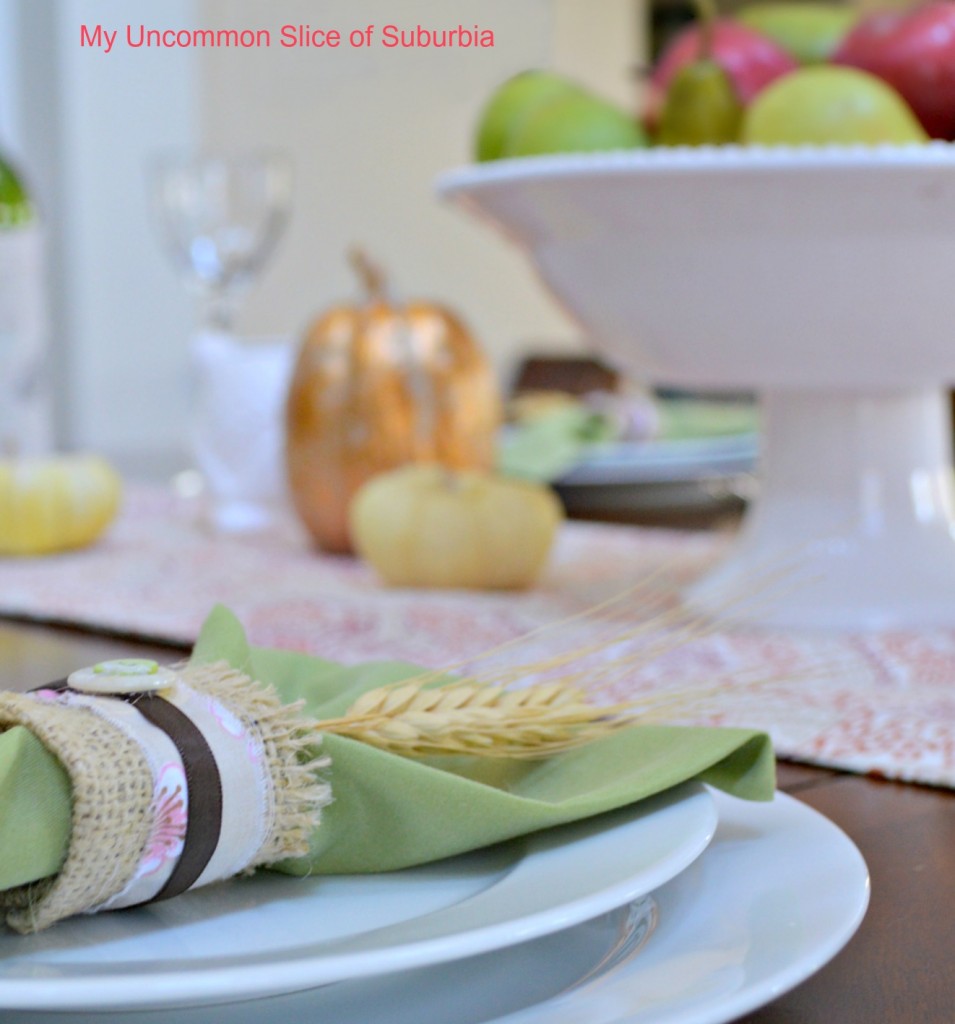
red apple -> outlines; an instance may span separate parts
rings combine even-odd
[[[768,84],[799,66],[795,60],[775,42],[762,34],[739,23],[723,18],[714,24],[712,55],[728,74],[742,103],[746,105]],[[699,26],[691,25],[679,32],[665,49],[652,72],[647,105],[647,120],[651,125],[655,122],[670,82],[677,70],[701,57],[701,34]]]
[[[934,0],[907,12],[884,12],[867,17],[845,38],[833,57],[833,62],[865,70],[881,78],[898,91],[913,109],[931,137],[949,140],[955,139],[955,3],[950,0]]]

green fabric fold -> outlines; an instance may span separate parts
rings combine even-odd
[[[633,726],[576,750],[538,761],[509,761],[464,757],[409,759],[349,739],[331,735],[321,737],[322,749],[332,758],[328,774],[334,797],[313,837],[308,856],[276,865],[277,870],[300,875],[386,871],[434,860],[633,803],[694,778],[751,801],[772,799],[775,785],[773,752],[767,735],[750,730],[646,726]],[[392,661],[349,666],[298,653],[251,647],[237,618],[220,606],[206,620],[192,657],[202,663],[222,660],[275,687],[283,702],[304,701],[303,715],[316,720],[341,715],[364,691],[420,673],[420,667]],[[0,890],[23,882],[24,865],[43,865],[43,876],[58,866],[69,821],[69,783],[55,758],[21,728],[0,735],[0,837],[17,837],[0,844]]]
[[[65,856],[71,826],[71,789],[68,775],[60,763],[27,728],[16,726],[0,734],[0,890],[27,883],[56,873]]]

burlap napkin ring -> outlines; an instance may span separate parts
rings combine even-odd
[[[282,705],[274,692],[224,663],[167,670],[150,662],[123,660],[72,674],[68,686],[43,689],[28,695],[0,693],[0,727],[27,726],[63,764],[71,779],[73,800],[71,838],[65,862],[56,877],[0,894],[0,909],[10,927],[23,933],[36,932],[72,914],[125,908],[169,897],[285,858],[303,855],[332,793],[320,773],[329,760],[314,754],[319,735],[295,705]]]

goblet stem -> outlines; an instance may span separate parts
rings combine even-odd
[[[203,301],[202,323],[207,331],[232,335],[235,331],[235,322],[237,306],[237,297],[227,289],[211,289],[206,292]]]
[[[266,528],[277,522],[285,499],[283,409],[296,346],[292,337],[246,339],[223,331],[206,330],[197,335],[191,348],[195,390],[191,438],[193,457],[207,489],[207,525],[219,532],[244,533]]]

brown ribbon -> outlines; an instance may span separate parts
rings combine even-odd
[[[182,852],[167,882],[150,902],[165,900],[187,891],[198,879],[214,854],[219,840],[222,818],[222,786],[220,774],[213,755],[201,731],[180,709],[162,697],[152,694],[133,694],[127,699],[145,719],[168,735],[182,758],[188,791],[187,823]]]

